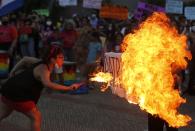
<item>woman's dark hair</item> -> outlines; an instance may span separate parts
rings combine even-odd
[[[45,48],[44,47],[43,53],[41,57],[41,59],[42,59],[44,63],[49,64],[51,58],[55,58],[58,56],[56,55],[63,54],[64,54],[63,48],[59,45],[53,44],[51,45],[50,45]]]

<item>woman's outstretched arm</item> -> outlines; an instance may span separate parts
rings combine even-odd
[[[50,71],[49,71],[47,66],[45,65],[41,65],[41,67],[39,67],[39,68],[35,73],[40,79],[44,86],[50,88],[54,90],[60,90],[64,91],[73,90],[78,88],[83,84],[81,83],[73,84],[70,86],[66,86],[55,83],[50,80]]]

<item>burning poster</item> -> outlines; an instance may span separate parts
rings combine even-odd
[[[174,75],[176,75],[179,70],[186,68],[187,64],[187,60],[191,60],[191,55],[187,48],[186,40],[187,40],[186,36],[179,34],[176,28],[172,27],[168,18],[164,13],[159,13],[155,12],[140,25],[138,30],[134,30],[136,31],[132,34],[128,34],[125,38],[123,42],[127,44],[125,51],[122,55],[122,62],[121,83],[123,88],[125,88],[127,99],[130,102],[137,103],[140,107],[140,108],[153,115],[158,115],[160,118],[165,120],[170,126],[175,127],[179,127],[186,126],[191,119],[189,116],[180,114],[177,110],[180,105],[181,104],[186,102],[186,100],[179,96],[179,91],[175,89],[175,84]]]
[[[168,17],[164,13],[160,13],[154,12],[151,16],[146,19],[142,24],[140,24],[139,28],[132,33],[128,34],[124,39],[122,47],[125,48],[122,54],[121,59],[121,71],[117,79],[125,90],[126,94],[126,98],[129,103],[133,103],[138,105],[143,110],[153,115],[156,115],[167,122],[169,126],[179,128],[187,125],[191,120],[190,116],[179,114],[178,109],[181,104],[186,102],[185,98],[180,97],[179,91],[177,90],[175,77],[177,77],[177,73],[182,70],[186,68],[188,63],[187,61],[191,59],[191,54],[188,49],[186,42],[187,38],[184,34],[179,34],[175,27],[172,26]],[[100,76],[101,78],[95,81],[98,81],[105,78]]]

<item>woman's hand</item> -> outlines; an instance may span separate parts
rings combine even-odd
[[[71,90],[75,90],[79,88],[83,83],[74,83],[76,84],[72,84],[70,87]]]

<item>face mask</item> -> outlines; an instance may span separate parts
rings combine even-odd
[[[45,23],[49,26],[53,23],[50,21],[48,21]]]

